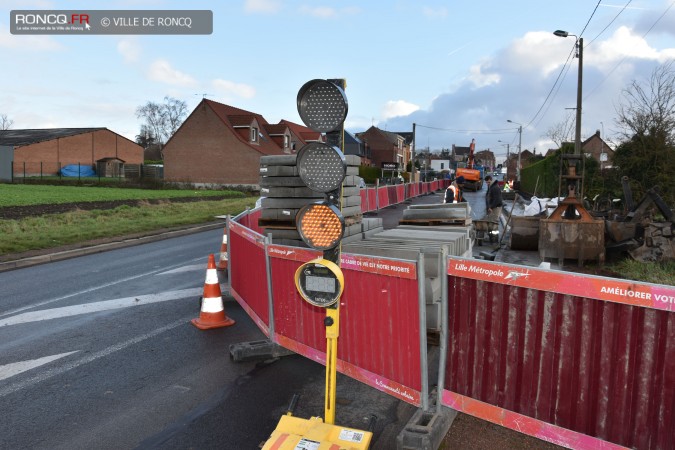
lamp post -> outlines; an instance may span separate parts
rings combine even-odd
[[[578,69],[577,95],[576,116],[575,143],[575,155],[581,155],[581,125],[582,103],[582,84],[583,62],[583,38],[562,30],[556,30],[553,34],[559,37],[564,37],[573,36],[577,39],[576,42],[577,56],[579,60]]]
[[[522,135],[522,124],[513,121],[509,119],[506,121],[520,126],[518,127],[519,136],[518,152],[517,165],[516,176],[517,182],[521,180],[520,176],[521,166],[521,157]]]
[[[502,143],[500,144],[507,147],[506,161],[507,159],[507,162],[509,158],[510,144],[500,140],[497,141],[500,143]]]

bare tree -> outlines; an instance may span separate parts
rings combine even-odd
[[[575,123],[575,115],[571,113],[568,113],[567,117],[562,121],[553,125],[549,128],[544,136],[549,138],[560,148],[564,142],[569,142],[573,141],[573,134]]]
[[[622,130],[624,140],[616,149],[613,156],[613,164],[621,176],[627,176],[639,184],[639,189],[641,193],[654,186],[661,187],[661,195],[667,204],[675,204],[675,188],[672,181],[675,176],[675,166],[672,161],[675,156],[675,64],[671,62],[655,68],[646,84],[635,80],[623,91],[623,100],[617,110],[616,123]]]
[[[184,101],[166,96],[163,103],[157,103],[150,101],[136,109],[136,117],[145,121],[141,128],[143,130],[148,130],[155,139],[155,143],[159,145],[160,149],[180,126],[187,115],[187,105]]]
[[[188,113],[187,104],[183,101],[168,97],[165,97],[164,111],[166,120],[166,126],[169,133],[169,137],[175,133],[181,125]]]
[[[642,84],[637,80],[633,80],[629,86],[623,90],[623,100],[616,109],[617,115],[616,123],[622,130],[625,138],[631,139],[635,136],[664,134],[667,138],[667,143],[672,144],[675,136],[675,66],[672,61],[656,68],[652,73],[647,83]]]
[[[4,114],[0,114],[0,131],[2,131],[7,130],[11,128],[14,122],[5,114],[3,113]]]

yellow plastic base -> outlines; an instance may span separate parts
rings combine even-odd
[[[372,437],[372,432],[353,429],[324,423],[320,417],[305,419],[287,415],[282,416],[276,428],[264,446],[263,450],[362,450],[368,450]]]

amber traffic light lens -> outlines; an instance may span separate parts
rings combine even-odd
[[[346,166],[343,153],[336,147],[321,143],[316,142],[305,145],[301,148],[297,157],[297,165],[300,177],[309,188],[315,191],[326,193],[337,189],[341,186],[346,174]]]
[[[324,202],[307,205],[298,212],[296,219],[296,224],[300,235],[304,242],[312,248],[320,250],[327,250],[335,247],[341,240],[344,230],[344,220],[339,210],[335,207]]]
[[[298,93],[297,100],[297,106],[299,114],[303,122],[310,128],[318,132],[325,133],[336,130],[341,127],[347,115],[348,107],[347,99],[343,89],[330,81],[319,79],[308,81],[303,85]]]

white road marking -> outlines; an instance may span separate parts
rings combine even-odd
[[[108,310],[117,309],[191,297],[197,297],[203,294],[203,288],[193,288],[166,292],[155,294],[142,295],[99,302],[81,304],[64,307],[24,313],[1,320],[0,321],[0,327],[5,326],[60,318]]]
[[[112,282],[102,284],[66,295],[35,303],[11,310],[0,314],[0,317],[11,315],[37,307],[56,302],[83,294],[89,293],[122,283],[125,283],[129,281],[159,274],[164,269],[156,269],[151,271],[150,271],[125,278],[118,279]],[[201,258],[195,258],[191,261],[196,261],[204,258],[200,257]],[[202,267],[205,271],[206,267],[206,264],[202,265]]]
[[[48,379],[62,374],[68,371],[119,351],[182,325],[188,325],[190,317],[184,317],[174,322],[144,334],[89,355],[78,360],[67,363],[59,367],[44,371],[33,377],[10,385],[0,389],[0,397],[2,397],[32,386]]]
[[[0,381],[18,374],[43,365],[77,352],[78,351],[73,351],[44,357],[36,359],[12,363],[0,366]]]
[[[202,271],[206,271],[206,264],[197,264],[193,265],[190,265],[176,268],[171,270],[158,273],[155,275],[163,275],[179,273],[199,270]]]

